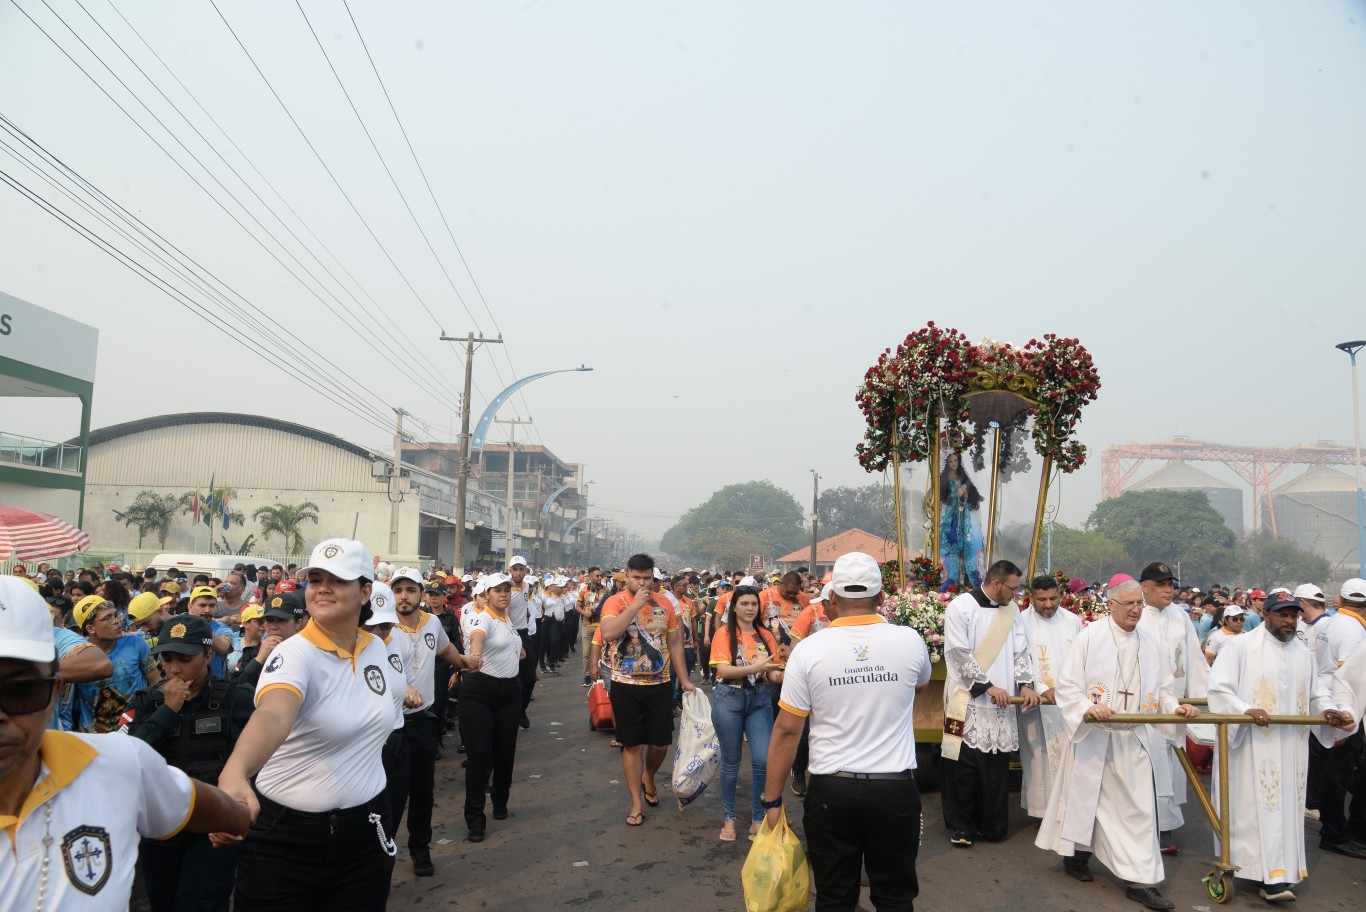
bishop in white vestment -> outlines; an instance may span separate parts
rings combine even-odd
[[[1167,563],[1153,562],[1146,566],[1140,576],[1145,605],[1138,626],[1151,634],[1158,642],[1172,677],[1171,690],[1178,703],[1188,697],[1206,697],[1208,668],[1195,626],[1181,607],[1173,604],[1176,579]],[[1158,797],[1158,819],[1164,853],[1176,854],[1176,843],[1170,832],[1184,825],[1182,806],[1187,799],[1187,779],[1174,749],[1162,751],[1161,761],[1168,765],[1173,787],[1171,796]],[[1175,747],[1184,747],[1187,735],[1212,743],[1214,732],[1200,726],[1189,732],[1186,725],[1161,726],[1159,732]]]
[[[1066,873],[1081,881],[1093,880],[1086,864],[1092,854],[1128,885],[1126,896],[1155,911],[1174,908],[1155,888],[1164,876],[1154,809],[1157,798],[1171,796],[1171,778],[1162,753],[1170,748],[1152,725],[1107,723],[1115,714],[1177,713],[1190,718],[1199,715],[1194,707],[1178,703],[1170,691],[1170,675],[1156,639],[1136,627],[1144,602],[1138,582],[1121,574],[1107,587],[1111,617],[1088,625],[1075,640],[1055,684],[1055,697],[1068,739],[1035,845],[1063,856]]]
[[[1042,818],[1067,738],[1060,710],[1052,703],[1055,679],[1082,627],[1080,619],[1071,611],[1059,609],[1060,594],[1056,579],[1046,575],[1036,578],[1031,585],[1030,607],[1020,614],[1033,659],[1042,705],[1036,710],[1020,712],[1019,739],[1023,778],[1020,804],[1031,817]]]
[[[1349,723],[1315,674],[1309,649],[1295,634],[1300,608],[1297,600],[1277,594],[1264,608],[1265,622],[1249,633],[1230,640],[1216,658],[1209,677],[1209,708],[1212,713],[1247,715],[1256,723],[1229,727],[1230,861],[1239,868],[1236,876],[1261,882],[1261,897],[1282,902],[1296,898],[1288,887],[1306,878],[1304,807],[1311,731],[1326,746],[1333,744],[1329,725],[1344,727]],[[1269,715],[1322,715],[1327,725],[1316,730],[1292,725],[1268,725]],[[1217,763],[1212,796],[1218,806],[1219,785]],[[1215,852],[1220,851],[1215,833]]]

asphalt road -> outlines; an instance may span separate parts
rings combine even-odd
[[[464,782],[453,738],[438,766],[434,878],[415,879],[401,843],[389,908],[432,908],[508,912],[552,908],[596,910],[639,908],[684,912],[744,910],[740,874],[748,844],[744,839],[728,844],[716,840],[722,818],[716,787],[682,812],[670,797],[667,759],[660,777],[661,807],[649,812],[644,826],[630,829],[623,823],[628,807],[618,751],[609,747],[610,733],[590,732],[582,677],[568,673],[540,681],[530,711],[532,729],[521,732],[508,821],[490,821],[485,842],[467,844],[461,812]],[[1122,886],[1096,865],[1097,881],[1087,886],[1065,877],[1056,857],[1032,846],[1036,827],[1016,807],[1012,814],[1011,837],[1004,843],[957,850],[948,844],[936,793],[924,799],[923,842],[918,862],[921,909],[1020,910],[1133,910],[1140,907],[1124,898]],[[1356,880],[1366,876],[1366,863],[1317,852],[1317,823],[1309,822],[1309,878],[1299,889],[1299,907],[1319,910],[1358,909],[1364,900]],[[1201,882],[1212,853],[1211,831],[1196,803],[1187,804],[1187,826],[1177,834],[1182,854],[1167,859],[1164,892],[1182,910],[1212,907]],[[1239,881],[1237,894],[1225,908],[1266,908],[1252,884]],[[740,807],[748,807],[748,763],[742,766]],[[789,815],[800,832],[802,811],[789,792]],[[860,909],[873,910],[865,893]]]

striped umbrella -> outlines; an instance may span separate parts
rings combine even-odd
[[[14,557],[22,561],[42,560],[66,556],[87,550],[90,544],[90,537],[81,530],[54,516],[11,506],[0,505],[0,561]]]

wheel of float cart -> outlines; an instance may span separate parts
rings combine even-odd
[[[1225,904],[1230,901],[1235,891],[1232,875],[1227,872],[1212,870],[1204,879],[1208,895],[1212,901],[1218,904]]]

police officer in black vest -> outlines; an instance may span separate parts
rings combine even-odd
[[[169,765],[179,768],[195,779],[215,785],[225,762],[253,710],[253,688],[209,677],[213,637],[208,621],[193,615],[176,615],[163,624],[154,654],[160,659],[167,676],[156,685],[137,693],[123,715],[123,731],[143,740],[161,754]],[[212,848],[206,834],[182,832],[166,841],[142,840],[139,861],[152,912],[188,910],[227,912],[234,885],[238,847]]]

